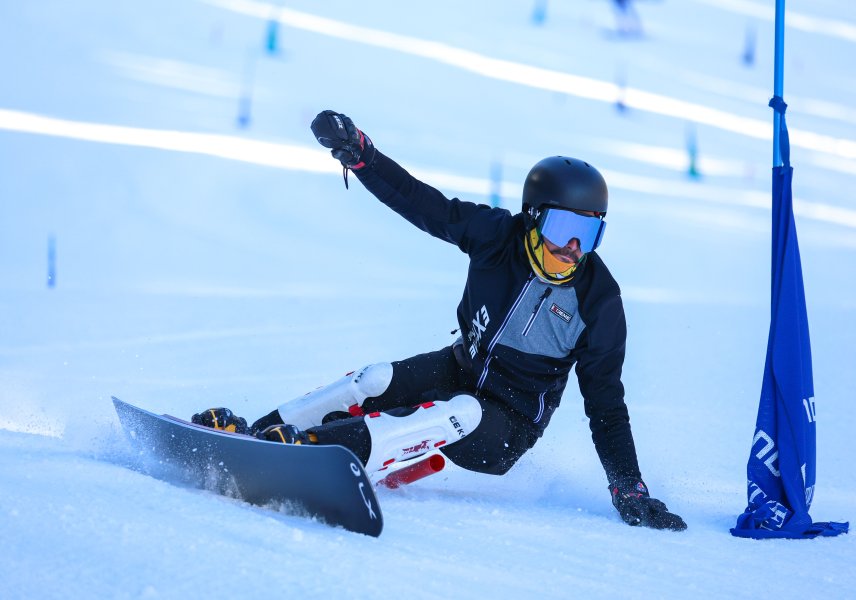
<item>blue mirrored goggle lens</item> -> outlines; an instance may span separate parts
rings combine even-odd
[[[581,215],[568,210],[556,209],[547,209],[541,217],[539,230],[541,235],[557,246],[564,247],[574,238],[579,240],[580,248],[583,253],[592,251],[598,247],[602,239],[606,224],[602,219],[594,216]]]

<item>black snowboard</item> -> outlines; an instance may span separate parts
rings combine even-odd
[[[249,436],[219,431],[190,423],[168,415],[157,415],[126,403],[114,397],[113,402],[123,427],[142,460],[140,466],[148,474],[173,483],[185,483],[239,498],[250,503],[265,506],[284,504],[290,511],[316,517],[331,525],[339,525],[349,530],[379,537],[383,526],[382,515],[371,483],[360,462],[351,451],[341,446],[318,446],[288,445],[260,440]]]

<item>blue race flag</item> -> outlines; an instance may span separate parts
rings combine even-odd
[[[748,485],[748,506],[731,531],[733,536],[753,538],[791,538],[798,539],[837,535],[849,531],[849,523],[813,522],[809,514],[815,483],[816,453],[816,419],[809,334],[800,257],[792,205],[792,168],[789,161],[789,142],[784,116],[786,106],[781,97],[775,96],[769,103],[780,116],[779,145],[783,164],[773,168],[773,211],[771,317],[766,360],[756,426],[747,467]]]

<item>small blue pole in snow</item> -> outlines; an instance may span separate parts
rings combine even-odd
[[[775,43],[774,80],[774,96],[783,98],[784,45],[785,23],[785,0],[776,0],[775,27]],[[774,111],[773,167],[783,166],[783,162],[780,150],[779,134],[782,116],[778,111]]]
[[[256,59],[256,52],[251,48],[247,55],[244,68],[242,87],[239,103],[237,122],[238,126],[243,129],[248,128],[251,122],[252,98],[254,83],[254,74]]]
[[[754,24],[747,25],[744,49],[741,59],[745,66],[749,67],[753,66],[755,62],[756,46],[756,36]]]
[[[252,99],[250,95],[244,92],[239,99],[239,107],[237,121],[239,127],[243,129],[248,128],[251,122],[251,117]]]
[[[47,287],[51,289],[55,288],[56,282],[56,237],[52,234],[48,236],[47,265]]]
[[[626,95],[626,77],[624,68],[617,71],[616,78],[617,95],[615,103],[615,106],[618,112],[622,113],[626,112],[627,108],[625,99]]]
[[[501,202],[502,167],[502,163],[499,161],[495,161],[491,164],[490,177],[491,188],[490,195],[490,200],[491,206],[495,208],[499,206]]]
[[[547,0],[536,0],[533,8],[532,17],[532,21],[534,25],[538,26],[543,25],[546,20],[547,6]]]
[[[692,178],[696,179],[700,177],[700,172],[698,169],[698,147],[696,130],[693,124],[688,125],[686,142],[688,157],[688,175]]]
[[[274,17],[268,21],[266,35],[266,42],[265,47],[269,55],[276,55],[279,51],[278,43],[279,37],[279,23],[278,19]]]
[[[277,6],[272,8],[270,17],[267,23],[265,39],[265,48],[267,53],[272,56],[280,54],[280,19],[282,15],[284,0],[277,2]]]

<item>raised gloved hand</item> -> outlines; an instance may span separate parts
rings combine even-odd
[[[331,149],[332,156],[340,161],[345,169],[358,169],[371,164],[375,156],[376,151],[369,137],[357,128],[349,117],[331,110],[325,110],[318,114],[311,124],[311,129],[317,140],[323,146]]]
[[[625,522],[632,526],[643,526],[658,529],[669,529],[675,531],[681,531],[686,529],[687,525],[681,517],[669,511],[664,503],[651,497],[643,481],[636,479],[623,479],[609,485],[612,498],[612,502]]]

